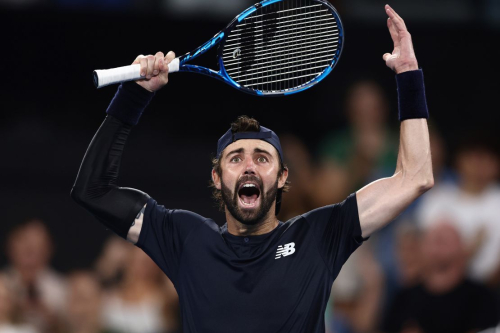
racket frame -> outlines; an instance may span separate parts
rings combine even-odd
[[[235,26],[258,9],[284,0],[265,0],[250,7],[241,13],[230,22],[226,27],[205,43],[196,49],[179,57],[179,72],[191,72],[206,75],[224,82],[242,91],[253,95],[262,96],[278,96],[289,95],[306,90],[323,80],[333,69],[337,64],[343,50],[344,38],[344,31],[341,19],[335,8],[328,2],[324,0],[312,0],[326,6],[335,18],[339,32],[338,46],[330,65],[326,67],[324,71],[309,81],[297,87],[282,91],[268,92],[247,88],[239,84],[230,77],[226,71],[223,60],[222,50],[227,37]],[[196,58],[216,46],[219,45],[217,54],[218,58],[219,72],[202,66],[187,64],[186,63]]]

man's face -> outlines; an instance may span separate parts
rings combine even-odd
[[[50,237],[46,228],[40,221],[33,221],[23,227],[12,235],[9,241],[9,258],[13,265],[21,269],[28,269],[32,270],[36,269],[40,269],[47,265],[50,260],[51,252],[51,246]]]
[[[220,161],[222,177],[213,172],[215,186],[222,191],[222,197],[230,214],[240,222],[249,225],[257,224],[265,218],[270,212],[274,213],[275,202],[278,189],[283,187],[287,176],[286,170],[279,178],[280,162],[278,153],[272,145],[262,140],[254,139],[246,139],[236,141],[225,148]]]

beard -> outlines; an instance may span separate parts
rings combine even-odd
[[[228,210],[233,217],[240,222],[246,225],[255,225],[262,221],[268,213],[277,197],[278,185],[278,178],[271,188],[265,193],[261,179],[254,177],[244,177],[236,183],[234,193],[221,181],[221,190],[222,198]],[[253,209],[241,209],[238,204],[238,198],[239,200],[238,191],[240,185],[247,181],[253,181],[257,182],[261,191],[260,196],[261,202],[259,206]]]

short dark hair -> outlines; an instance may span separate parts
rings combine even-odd
[[[232,133],[247,132],[260,132],[260,125],[256,119],[243,115],[237,118],[231,125],[231,129]],[[221,190],[216,188],[213,180],[210,180],[210,186],[212,189],[212,195],[215,200],[220,211],[224,211],[224,203]],[[277,193],[275,215],[278,215],[281,207],[282,193],[290,190],[291,186],[291,182],[287,180],[283,188],[279,189]],[[222,177],[222,169],[220,163],[220,159],[213,157],[212,160],[212,167],[219,176]],[[278,173],[278,178],[282,175],[285,170],[288,170],[288,167],[280,160],[280,169]]]
[[[481,151],[486,152],[499,158],[499,147],[497,137],[491,132],[487,130],[474,130],[462,136],[460,140],[457,149],[457,154],[459,154],[474,151]]]

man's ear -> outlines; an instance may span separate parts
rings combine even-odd
[[[217,172],[216,173],[215,169],[212,169],[212,180],[215,186],[218,190],[221,190],[221,179]]]
[[[287,179],[288,177],[288,168],[286,167],[284,167],[284,169],[278,181],[278,188],[280,189],[284,187]]]

